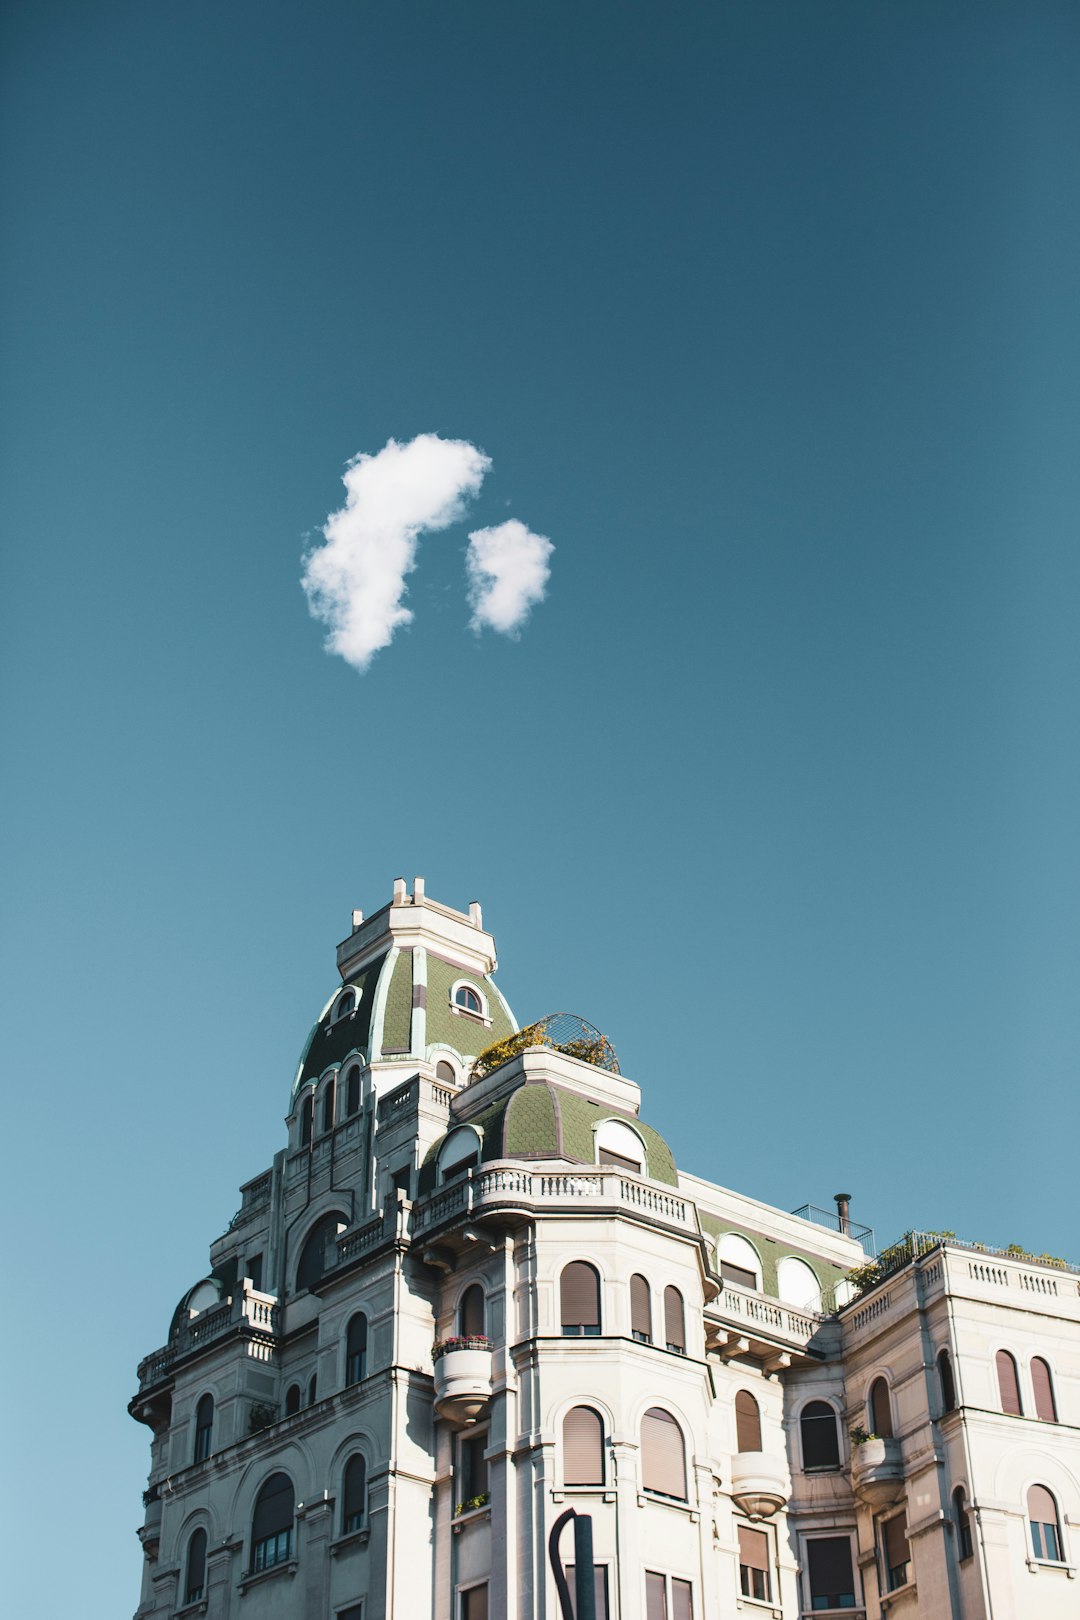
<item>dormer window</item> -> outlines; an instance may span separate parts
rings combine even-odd
[[[357,997],[351,989],[340,996],[334,1008],[331,1021],[336,1022],[351,1015],[357,1006]]]
[[[465,981],[459,981],[454,987],[452,993],[452,1005],[455,1011],[480,1019],[485,1019],[487,1015],[484,999],[476,987]]]
[[[595,1135],[596,1153],[596,1162],[611,1169],[635,1175],[641,1175],[645,1172],[646,1158],[644,1142],[630,1126],[617,1119],[606,1119],[597,1126]]]

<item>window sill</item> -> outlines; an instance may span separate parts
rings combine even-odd
[[[1065,1562],[1030,1558],[1027,1559],[1027,1567],[1031,1573],[1036,1574],[1046,1571],[1060,1571],[1065,1573],[1069,1579],[1076,1579],[1076,1566]]]
[[[452,1518],[451,1525],[452,1534],[459,1535],[462,1530],[472,1524],[482,1520],[491,1521],[491,1509],[489,1505],[484,1507],[470,1510]]]
[[[638,1491],[638,1506],[657,1505],[676,1511],[687,1516],[691,1523],[698,1523],[700,1516],[699,1512],[686,1501],[654,1492]]]
[[[607,1486],[564,1485],[552,1489],[551,1495],[553,1502],[561,1502],[569,1497],[576,1498],[590,1498],[610,1503],[617,1500],[616,1492]]]
[[[471,1011],[451,1002],[450,1009],[454,1016],[464,1018],[473,1023],[488,1028],[492,1027],[492,1018]]]
[[[199,1598],[174,1611],[172,1620],[187,1620],[191,1617],[205,1615],[208,1610],[208,1598]]]
[[[366,1524],[357,1529],[344,1534],[330,1542],[328,1550],[331,1557],[336,1557],[341,1553],[349,1551],[354,1548],[366,1546],[369,1540],[370,1532],[369,1526]]]
[[[249,1588],[284,1575],[294,1576],[298,1568],[298,1559],[294,1557],[274,1565],[267,1569],[256,1572],[249,1572],[240,1579],[239,1586],[240,1595],[243,1596]]]
[[[782,1609],[770,1599],[758,1599],[740,1592],[737,1598],[737,1610],[747,1609],[760,1615],[782,1616]]]
[[[882,1594],[880,1598],[880,1605],[884,1613],[892,1602],[908,1596],[916,1590],[916,1583],[912,1578],[902,1584]]]

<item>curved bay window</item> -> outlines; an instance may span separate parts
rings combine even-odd
[[[213,1396],[207,1393],[200,1398],[196,1410],[193,1461],[197,1463],[205,1460],[211,1455],[214,1408]]]
[[[825,1469],[835,1469],[840,1467],[839,1443],[836,1416],[834,1408],[825,1401],[812,1401],[803,1409],[800,1419],[800,1429],[803,1465],[804,1470]]]
[[[599,1414],[588,1406],[576,1406],[566,1414],[563,1424],[563,1469],[564,1483],[566,1487],[599,1486],[604,1485],[603,1423]]]
[[[762,1438],[759,1406],[753,1394],[745,1390],[739,1390],[736,1395],[734,1404],[736,1423],[737,1449],[739,1454],[762,1451]]]
[[[561,1328],[563,1336],[600,1336],[600,1278],[594,1267],[586,1262],[573,1260],[563,1268],[560,1280]]]
[[[351,1386],[362,1381],[366,1375],[368,1327],[366,1315],[358,1313],[349,1320],[346,1337],[346,1369],[345,1380],[346,1386]]]
[[[685,1355],[686,1349],[683,1298],[678,1288],[668,1284],[664,1291],[665,1340],[667,1349]]]
[[[644,1490],[682,1501],[687,1501],[687,1484],[684,1443],[681,1429],[676,1419],[666,1410],[653,1407],[646,1412],[641,1422],[641,1453],[642,1485]]]
[[[206,1569],[207,1535],[205,1529],[199,1528],[192,1533],[188,1544],[184,1585],[184,1604],[198,1603],[204,1597]]]
[[[363,1528],[366,1522],[367,1491],[366,1486],[366,1464],[363,1455],[357,1454],[350,1458],[346,1466],[343,1479],[343,1534],[350,1534]]]
[[[256,1499],[252,1523],[252,1555],[250,1573],[255,1574],[288,1561],[291,1557],[294,1510],[294,1494],[291,1480],[287,1474],[279,1472],[270,1476],[262,1486]]]
[[[1062,1542],[1057,1504],[1052,1494],[1046,1487],[1036,1484],[1029,1489],[1027,1500],[1027,1509],[1033,1554],[1036,1560],[1054,1562],[1063,1562]]]

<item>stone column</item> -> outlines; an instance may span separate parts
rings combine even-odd
[[[304,1620],[324,1620],[328,1613],[329,1595],[329,1544],[332,1538],[334,1503],[325,1489],[320,1495],[299,1505],[296,1515],[301,1524],[297,1529],[303,1544],[299,1554],[300,1574],[302,1578],[303,1604],[301,1612]]]

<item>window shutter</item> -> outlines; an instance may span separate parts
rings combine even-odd
[[[893,1570],[907,1563],[909,1559],[909,1547],[907,1539],[905,1518],[902,1514],[885,1521],[882,1527],[885,1557],[888,1570]]]
[[[749,1391],[741,1390],[735,1396],[735,1410],[738,1453],[755,1452],[762,1450],[760,1415],[757,1401]]]
[[[470,1589],[462,1593],[462,1620],[488,1620],[488,1588],[485,1584]]]
[[[646,1571],[646,1620],[667,1620],[667,1606],[664,1574]]]
[[[735,1286],[748,1290],[757,1291],[757,1274],[750,1270],[723,1259],[720,1263],[720,1274],[722,1280]]]
[[[692,1584],[688,1581],[672,1578],[672,1602],[673,1620],[693,1620],[692,1597]]]
[[[854,1606],[854,1585],[850,1541],[848,1537],[827,1537],[808,1540],[806,1544],[811,1599],[813,1608],[850,1607]],[[821,1603],[812,1601],[819,1598],[845,1600],[841,1602],[832,1601]]]
[[[1036,1415],[1042,1422],[1057,1422],[1057,1415],[1049,1366],[1041,1357],[1033,1357],[1031,1364],[1031,1369]]]
[[[768,1572],[770,1567],[769,1546],[768,1534],[745,1526],[738,1526],[739,1563],[752,1569]]]
[[[685,1501],[687,1494],[684,1447],[682,1433],[676,1420],[666,1411],[653,1407],[643,1417],[641,1430],[642,1488]]]
[[[650,1289],[647,1279],[640,1274],[634,1274],[630,1281],[631,1323],[632,1333],[639,1335],[651,1343],[651,1306]]]
[[[1040,1485],[1034,1485],[1028,1491],[1028,1517],[1033,1523],[1057,1525],[1057,1506],[1054,1498],[1048,1489]]]
[[[592,1266],[585,1262],[573,1261],[565,1267],[561,1275],[561,1318],[563,1327],[574,1326],[599,1327],[600,1320],[599,1301],[599,1278]]]
[[[564,1483],[568,1486],[591,1486],[604,1484],[603,1431],[602,1420],[596,1412],[584,1405],[572,1409],[565,1417],[563,1427],[564,1467]]]
[[[482,1336],[485,1331],[485,1306],[483,1290],[478,1284],[473,1284],[466,1289],[461,1301],[460,1312],[460,1332],[466,1336]]]
[[[272,1475],[264,1484],[257,1497],[253,1519],[253,1539],[256,1543],[268,1537],[291,1529],[294,1512],[294,1497],[292,1484],[288,1474],[281,1472]]]
[[[885,1378],[878,1378],[873,1383],[870,1394],[871,1419],[873,1432],[881,1438],[892,1438],[893,1432],[891,1405],[888,1386]]]
[[[1009,1351],[999,1350],[996,1357],[996,1364],[1001,1404],[1003,1412],[1010,1415],[1022,1415],[1022,1407],[1019,1390],[1016,1364]]]
[[[668,1347],[685,1351],[685,1338],[683,1300],[680,1290],[668,1284],[664,1292],[665,1340]]]
[[[821,1401],[815,1401],[808,1404],[801,1415],[800,1424],[804,1468],[839,1467],[839,1450],[835,1412],[829,1404]]]

